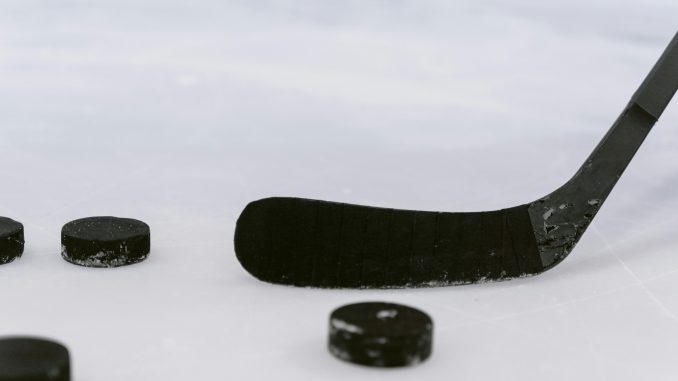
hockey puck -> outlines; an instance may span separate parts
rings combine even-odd
[[[377,367],[401,367],[415,365],[424,361],[430,356],[432,349],[432,337],[433,323],[430,317],[422,311],[409,307],[392,303],[370,302],[347,305],[334,310],[330,317],[329,350],[336,357],[342,360],[362,365]]]
[[[150,227],[143,222],[134,219],[110,217],[91,217],[76,220],[68,223],[62,228],[62,257],[67,261],[74,264],[89,267],[116,267],[128,265],[143,261],[148,255],[150,251]]]
[[[62,345],[52,341],[34,338],[11,337],[0,339],[0,381],[40,381],[44,380],[55,381],[70,381],[70,362],[68,350]]]
[[[22,224],[9,218],[4,217],[0,217],[0,265],[11,262],[18,258],[23,254],[24,248],[24,229]]]

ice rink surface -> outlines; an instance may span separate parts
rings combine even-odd
[[[596,146],[678,28],[678,2],[671,0],[625,1],[467,0],[232,1],[126,0],[90,1],[0,0],[0,214],[25,223],[27,244],[23,258],[0,268],[0,335],[31,334],[59,339],[71,348],[75,381],[233,380],[653,380],[678,378],[678,99],[670,105],[578,246],[565,262],[541,276],[501,283],[433,289],[366,291],[300,289],[263,284],[247,274],[235,259],[232,241],[236,218],[249,201],[278,194],[411,209],[458,211],[493,210],[535,200],[564,184]],[[328,313],[344,303],[382,299],[414,306],[429,312],[435,321],[434,357],[419,367],[401,370],[374,370],[336,361],[326,350]],[[145,263],[119,269],[86,269],[60,259],[60,228],[70,220],[94,214],[139,218],[152,226],[152,254]]]

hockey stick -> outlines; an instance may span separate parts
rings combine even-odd
[[[678,87],[678,33],[666,50],[607,134],[572,179],[551,194],[534,202],[498,211],[463,213],[432,212],[389,209],[296,198],[268,198],[250,203],[242,213],[237,223],[235,235],[235,249],[237,257],[245,269],[260,280],[281,284],[329,288],[387,288],[441,286],[511,279],[539,274],[557,265],[569,254],[587,228],[649,132],[670,101]]]

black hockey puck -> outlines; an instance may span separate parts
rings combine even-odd
[[[74,264],[89,267],[117,267],[132,264],[143,261],[148,255],[150,251],[150,227],[143,222],[134,219],[110,217],[91,217],[76,220],[68,223],[62,228],[62,257],[67,261]]]
[[[0,339],[0,381],[40,381],[44,380],[55,381],[70,381],[70,362],[68,350],[62,345],[55,342],[42,339],[33,338],[11,337]]]
[[[430,356],[432,349],[432,339],[433,323],[430,317],[422,311],[409,307],[391,303],[372,302],[347,305],[339,308],[332,312],[330,319],[329,350],[336,357],[342,360],[362,365],[377,367],[399,367],[415,365],[424,361]]]
[[[24,248],[24,229],[21,223],[5,217],[0,217],[0,265],[11,262],[18,258],[23,254]]]

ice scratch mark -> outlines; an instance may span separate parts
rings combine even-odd
[[[642,289],[653,303],[657,305],[662,312],[669,318],[678,324],[678,317],[653,293],[648,289],[646,285],[628,266],[617,254],[614,248],[609,243],[602,233],[594,226],[592,226],[592,230],[597,234],[610,253],[622,266],[625,270],[634,280],[636,285]]]
[[[593,333],[589,325],[585,321],[582,317],[577,304],[574,299],[570,299],[570,303],[572,307],[575,312],[574,315],[582,328],[581,330],[585,335],[585,340],[594,362],[600,380],[606,380],[603,362],[600,352],[595,345],[593,337]]]

